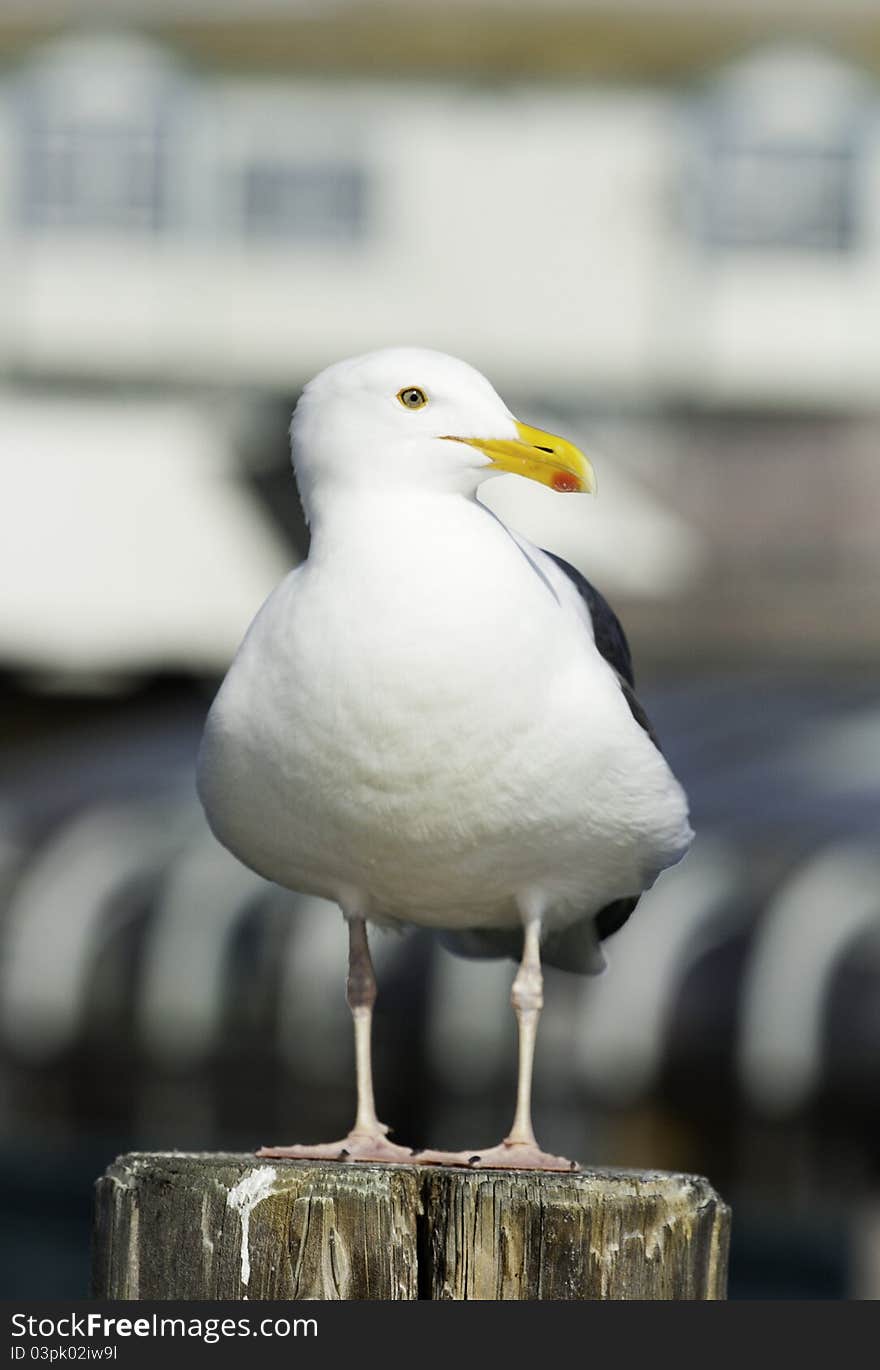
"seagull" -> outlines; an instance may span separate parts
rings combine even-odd
[[[215,837],[248,867],[284,887],[334,900],[349,926],[348,1000],[354,1027],[358,1111],[349,1135],[337,1142],[262,1148],[261,1156],[556,1170],[577,1169],[576,1162],[540,1150],[532,1126],[531,1095],[536,1032],[543,1003],[542,963],[591,974],[604,966],[598,943],[620,927],[662,870],[682,859],[692,839],[686,799],[635,696],[630,651],[621,624],[597,590],[574,568],[515,534],[475,497],[486,479],[511,472],[562,493],[594,493],[596,483],[589,459],[567,440],[517,421],[484,375],[462,361],[430,349],[383,349],[329,366],[305,387],[290,424],[293,464],[312,539],[308,556],[271,594],[252,623],[208,714],[198,762],[199,795]],[[511,997],[520,1035],[514,1125],[500,1144],[461,1152],[415,1151],[392,1142],[374,1107],[370,1030],[376,991],[366,924],[388,927],[416,924],[434,930],[451,950],[467,956],[510,956],[519,962]]]

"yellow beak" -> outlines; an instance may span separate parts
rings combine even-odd
[[[518,439],[491,439],[456,437],[450,436],[450,440],[463,442],[476,448],[491,457],[491,468],[521,475],[544,484],[559,492],[580,492],[595,493],[597,488],[595,474],[588,458],[577,448],[565,439],[517,422]]]

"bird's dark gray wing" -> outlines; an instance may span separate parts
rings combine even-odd
[[[623,627],[608,602],[580,571],[554,553],[544,550],[544,554],[564,573],[574,586],[585,603],[592,621],[595,641],[598,651],[630,688],[634,689],[635,681],[631,653]]]
[[[661,750],[658,738],[645,711],[637,697],[631,653],[623,627],[608,602],[583,574],[556,554],[544,550],[544,554],[567,576],[584,602],[590,615],[597,650],[615,671],[623,694],[632,715],[657,748]],[[616,900],[542,940],[542,959],[545,964],[586,975],[596,969],[596,941],[605,939],[620,929],[636,907],[640,894],[634,894]],[[460,932],[444,932],[439,939],[451,951],[467,957],[521,959],[524,936],[519,928],[500,930],[471,929]]]
[[[616,614],[607,601],[583,574],[556,554],[545,551],[545,555],[563,572],[575,587],[586,606],[591,618],[597,650],[615,671],[618,677],[623,695],[635,720],[649,736],[657,749],[662,751],[657,735],[635,692],[635,680],[630,648],[623,628]]]

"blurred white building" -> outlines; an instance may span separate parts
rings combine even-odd
[[[186,68],[169,53],[136,38],[65,39],[33,53],[0,83],[0,286],[6,306],[0,316],[0,366],[18,376],[75,376],[289,389],[329,359],[388,343],[411,340],[464,354],[512,387],[561,399],[581,398],[874,407],[880,380],[880,92],[834,58],[796,49],[765,50],[691,92],[513,85],[483,89],[462,85],[226,78]]]
[[[437,347],[470,359],[531,416],[561,423],[609,454],[602,509],[571,526],[555,504],[556,540],[538,490],[491,488],[507,515],[630,600],[636,634],[675,657],[682,647],[674,606],[690,596],[689,633],[711,651],[736,652],[742,640],[860,652],[873,633],[880,487],[875,457],[880,376],[880,89],[863,74],[820,49],[769,46],[690,87],[602,86],[570,81],[459,82],[230,74],[185,63],[172,49],[140,37],[92,34],[37,43],[5,66],[0,82],[0,452],[11,524],[0,580],[16,605],[0,603],[0,657],[16,665],[88,670],[224,664],[253,611],[291,558],[245,489],[230,500],[235,434],[252,428],[261,405],[290,400],[312,372],[343,355],[403,341]],[[87,472],[124,450],[132,472],[81,510],[88,482],[58,482],[54,465]],[[62,537],[34,539],[22,533],[38,489]],[[203,513],[197,546],[193,518],[162,519],[184,464],[180,498]],[[137,468],[151,473],[152,502],[138,499]],[[762,593],[718,598],[753,576]],[[792,576],[799,582],[788,598],[764,591]],[[119,549],[141,559],[120,570]],[[193,573],[215,558],[217,575]]]

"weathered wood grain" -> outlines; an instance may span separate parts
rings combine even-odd
[[[121,1156],[97,1183],[93,1291],[96,1297],[144,1299],[713,1299],[725,1296],[729,1212],[705,1179],[660,1173],[589,1171],[569,1175],[260,1160],[242,1155],[165,1153]]]
[[[653,1173],[587,1171],[579,1174],[437,1171],[425,1174],[422,1185],[429,1249],[425,1274],[430,1283],[424,1296],[439,1299],[715,1299],[725,1297],[729,1212],[706,1181],[698,1177]]]

